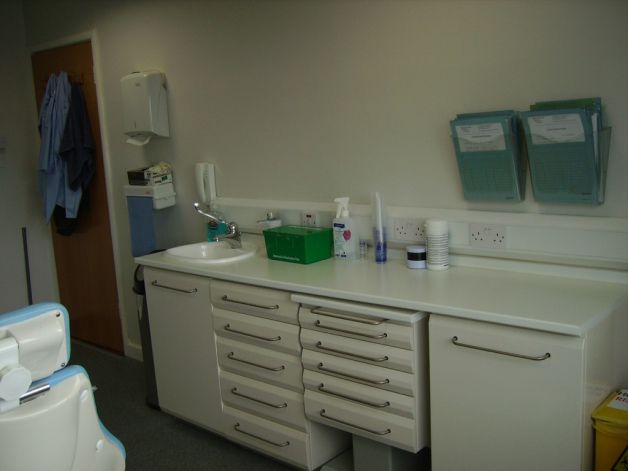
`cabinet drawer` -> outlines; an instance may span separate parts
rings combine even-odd
[[[360,362],[411,373],[415,372],[417,368],[417,353],[412,351],[353,339],[306,329],[301,329],[301,343],[304,348],[346,358]]]
[[[282,460],[301,468],[308,468],[308,436],[302,432],[246,413],[229,407],[224,407],[223,411],[225,418],[225,434],[235,441]]]
[[[298,355],[301,350],[299,339],[299,327],[294,325],[275,321],[216,308],[215,307],[213,312],[214,320],[214,327],[217,335],[276,350],[292,354]]]
[[[370,408],[351,403],[312,391],[306,389],[304,397],[306,415],[315,421],[376,441],[412,452],[416,452],[428,444],[426,433],[420,437],[414,420],[379,411],[374,411]]]
[[[301,326],[308,329],[321,331],[346,337],[412,350],[416,349],[416,322],[405,324],[383,319],[371,318],[351,313],[317,307],[301,305],[299,309],[299,321]]]
[[[255,379],[291,389],[297,391],[303,391],[302,376],[302,367],[299,357],[219,337],[217,340],[218,362],[221,368],[236,373]]]
[[[394,370],[366,364],[310,350],[303,350],[302,355],[303,367],[310,370],[352,381],[362,384],[411,396],[417,396],[419,386],[423,386],[425,382],[417,379],[415,375]],[[428,373],[421,372],[420,379]]]
[[[305,431],[306,427],[306,421],[304,413],[303,396],[299,393],[230,373],[222,370],[220,376],[220,384],[223,403],[262,417]]]
[[[331,376],[308,370],[304,370],[303,379],[305,389],[320,393],[329,397],[338,398],[349,403],[358,404],[376,411],[380,411],[402,416],[411,419],[416,418],[416,400],[412,397],[372,387]]]
[[[211,284],[211,299],[213,306],[228,310],[298,325],[297,315],[298,305],[290,300],[289,293],[282,291],[223,281],[213,280]]]

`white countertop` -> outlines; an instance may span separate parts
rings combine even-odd
[[[350,261],[330,259],[307,265],[268,260],[263,245],[254,256],[243,261],[229,264],[209,265],[185,263],[159,253],[136,258],[135,262],[142,265],[226,280],[285,290],[295,293],[303,293],[428,312],[576,336],[582,336],[592,327],[620,306],[628,302],[628,285],[490,269],[453,266],[445,271],[413,270],[406,268],[404,260],[394,259],[380,265],[369,259]]]

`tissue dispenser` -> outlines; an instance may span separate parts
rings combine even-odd
[[[269,229],[263,231],[268,258],[278,260],[296,263],[307,264],[330,258],[333,254],[332,228],[323,228],[288,225]]]
[[[164,75],[158,71],[147,71],[145,72],[135,72],[121,79],[124,133],[128,136],[127,142],[136,145],[147,145],[153,136],[169,137],[169,126],[167,110],[167,96]]]

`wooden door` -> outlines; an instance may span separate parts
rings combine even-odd
[[[67,72],[71,81],[81,83],[96,149],[94,159],[95,174],[87,190],[89,205],[80,215],[77,229],[68,237],[57,233],[55,225],[51,221],[51,226],[61,303],[66,306],[70,314],[71,332],[73,337],[119,353],[123,352],[122,334],[118,306],[118,300],[107,198],[96,91],[93,67],[91,41],[75,44],[37,52],[31,55],[36,98],[39,111],[49,75],[63,71]]]

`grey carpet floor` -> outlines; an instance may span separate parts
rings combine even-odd
[[[72,342],[71,363],[83,366],[89,374],[92,384],[98,388],[94,393],[99,416],[104,425],[124,444],[127,454],[127,471],[202,471],[235,470],[258,471],[285,471],[294,469],[233,443],[214,434],[184,422],[147,406],[143,366],[141,362],[113,354],[79,342]]]

